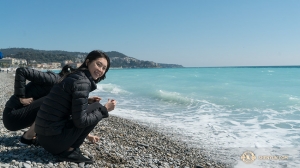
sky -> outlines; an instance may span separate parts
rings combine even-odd
[[[31,48],[41,50],[57,50],[83,52],[89,52],[96,49],[104,51],[116,51],[135,58],[160,63],[178,64],[188,67],[239,66],[300,65],[300,0],[294,0],[92,0],[82,1],[60,0],[43,1],[39,0],[0,0],[0,48]]]

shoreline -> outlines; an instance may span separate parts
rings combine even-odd
[[[153,128],[134,121],[114,116],[112,111],[109,117],[101,120],[90,134],[100,136],[100,141],[95,144],[91,144],[86,139],[80,148],[84,155],[94,159],[96,163],[89,165],[82,163],[77,164],[69,162],[57,162],[55,158],[41,147],[29,146],[20,146],[19,139],[27,129],[16,131],[9,131],[4,127],[2,122],[0,124],[0,167],[7,167],[11,166],[20,167],[103,167],[157,167],[161,168],[174,167],[204,168],[213,167],[218,168],[233,167],[233,165],[223,163],[212,159],[212,157],[205,154],[205,149],[190,148],[187,144],[167,134],[162,133]],[[14,81],[14,72],[5,73],[0,73],[0,83],[1,90],[0,109],[2,111],[6,102],[13,93]],[[2,121],[2,114],[1,112],[0,118]]]

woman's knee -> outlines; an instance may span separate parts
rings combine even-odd
[[[20,130],[26,128],[30,126],[30,124],[28,125],[17,121],[17,119],[16,119],[10,115],[4,115],[3,113],[3,124],[6,129],[10,131],[15,131]]]
[[[13,124],[11,123],[13,122],[7,122],[4,120],[3,119],[3,124],[6,129],[10,131],[16,131],[21,129],[17,127]]]

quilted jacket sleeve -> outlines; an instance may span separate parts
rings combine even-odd
[[[92,125],[96,124],[104,117],[108,117],[106,116],[102,116],[102,113],[107,115],[107,109],[99,103],[92,106],[87,110],[89,105],[88,104],[88,97],[91,90],[91,83],[87,80],[77,80],[74,82],[73,89],[74,89],[72,95],[72,109],[71,107],[72,113],[72,119],[75,126],[79,128],[83,128]],[[92,107],[94,109],[89,109]]]
[[[60,78],[59,75],[51,72],[43,72],[29,68],[18,68],[16,71],[15,77],[14,90],[14,95],[20,98],[25,98],[25,92],[26,80],[28,80],[38,85],[44,85],[53,86],[57,81]]]

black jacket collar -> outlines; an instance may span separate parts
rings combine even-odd
[[[89,80],[90,80],[91,84],[91,91],[95,90],[96,88],[97,90],[97,86],[94,79],[93,79],[91,74],[90,74],[89,70],[85,70],[83,71]]]

